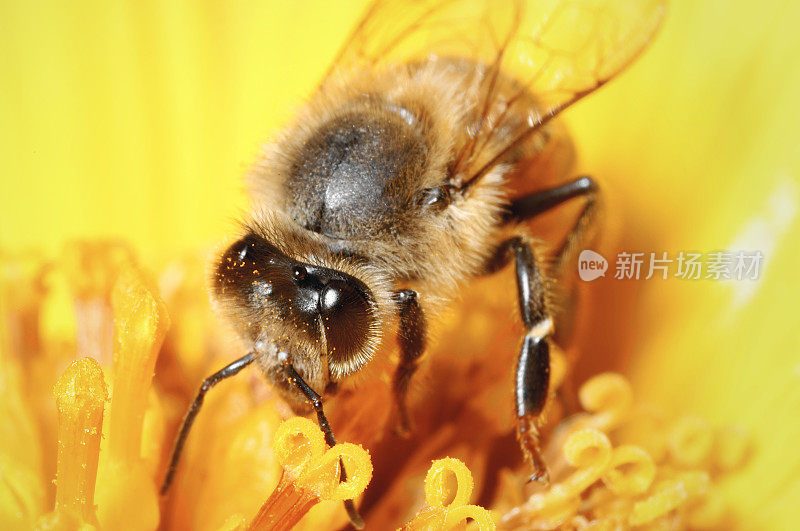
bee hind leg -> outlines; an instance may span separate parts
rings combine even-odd
[[[400,361],[393,377],[392,388],[399,420],[399,424],[396,431],[403,436],[407,436],[411,430],[411,424],[407,404],[407,395],[410,382],[418,367],[418,362],[426,347],[427,336],[425,316],[418,302],[416,292],[407,289],[398,291],[393,294],[393,300],[397,303],[400,321],[398,338],[400,350]]]
[[[515,402],[517,418],[516,435],[526,461],[535,470],[530,481],[539,481],[545,484],[549,483],[549,475],[547,467],[541,455],[539,432],[541,421],[541,414],[547,401],[550,369],[549,362],[549,343],[547,337],[530,331],[524,338],[515,375]]]
[[[584,198],[584,205],[555,255],[553,271],[554,275],[560,275],[563,271],[573,260],[579,247],[591,237],[593,224],[599,213],[599,188],[596,181],[590,176],[582,176],[559,186],[535,192],[519,198],[512,202],[504,221],[509,222],[518,222],[527,220],[561,205],[574,198]]]
[[[579,294],[575,288],[575,276],[576,260],[580,251],[593,237],[602,206],[600,189],[596,181],[590,176],[582,176],[553,188],[537,191],[516,199],[511,204],[505,219],[506,222],[521,222],[563,205],[573,199],[583,199],[583,205],[559,247],[555,249],[549,271],[551,277],[560,279],[555,293],[550,294],[558,303],[551,318],[558,323],[558,329],[554,339],[561,345],[568,344],[572,337],[575,323],[575,309]],[[574,381],[568,378],[558,390],[559,399],[568,412],[580,411]]]
[[[553,331],[553,321],[548,310],[545,279],[531,244],[522,236],[515,236],[504,242],[500,247],[491,265],[493,269],[513,259],[516,271],[520,315],[527,331],[523,339],[515,374],[515,407],[517,420],[516,435],[525,459],[535,472],[531,479],[549,483],[549,473],[540,453],[539,436],[541,416],[549,394],[550,366],[550,337]]]

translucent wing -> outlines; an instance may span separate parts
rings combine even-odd
[[[480,70],[482,99],[476,103],[477,121],[453,171],[461,174],[465,182],[478,178],[565,108],[601,86],[622,70],[641,52],[660,24],[667,0],[378,0],[371,6],[342,49],[330,72],[361,66],[379,67],[383,64],[423,61],[432,57],[466,57],[486,67]],[[498,101],[499,91],[494,89],[501,72],[515,78],[521,93]],[[514,127],[514,134],[500,142],[492,138],[510,116],[519,116],[520,112],[527,113],[526,125]],[[523,91],[536,97],[537,106],[521,95]]]

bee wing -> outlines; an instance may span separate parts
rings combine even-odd
[[[621,71],[642,51],[657,29],[663,16],[666,0],[377,0],[368,10],[340,52],[329,73],[359,66],[378,67],[382,64],[422,61],[432,57],[466,57],[486,66],[480,71],[481,99],[476,104],[477,121],[462,152],[470,154],[458,160],[453,172],[459,173],[466,182],[480,177],[564,109],[601,86]],[[515,106],[527,105],[527,122],[524,127],[514,126],[516,135],[501,142],[491,138],[510,116],[520,116]],[[511,75],[520,87],[519,97],[501,97],[495,88],[500,72]],[[522,95],[523,91],[534,95],[538,104],[533,109]]]

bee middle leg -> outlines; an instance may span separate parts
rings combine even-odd
[[[410,382],[418,367],[419,358],[424,352],[427,341],[426,323],[423,311],[419,305],[416,292],[406,289],[398,291],[393,294],[393,299],[397,304],[400,318],[399,331],[400,361],[393,377],[393,392],[399,419],[398,432],[402,435],[406,435],[411,431],[411,426],[407,403],[407,394]]]
[[[547,483],[549,479],[547,468],[542,458],[539,443],[539,430],[541,426],[541,416],[548,398],[550,375],[550,337],[553,332],[553,321],[547,307],[546,286],[539,262],[530,243],[522,236],[515,236],[501,244],[497,256],[493,262],[495,268],[513,259],[515,264],[520,314],[526,330],[518,359],[515,375],[515,406],[517,421],[517,438],[526,461],[533,467],[535,473],[530,480],[537,480]]]

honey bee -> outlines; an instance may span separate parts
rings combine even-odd
[[[212,298],[249,348],[246,354],[204,381],[182,424],[162,491],[169,487],[190,428],[209,388],[255,362],[267,380],[298,412],[315,411],[329,446],[336,442],[323,410],[324,397],[335,394],[340,383],[366,367],[375,357],[383,337],[396,328],[401,358],[391,383],[401,429],[409,429],[405,395],[425,348],[429,317],[450,303],[471,278],[496,272],[509,263],[515,264],[520,317],[525,327],[515,374],[516,432],[523,454],[540,480],[548,476],[538,445],[539,418],[548,398],[551,343],[556,327],[553,280],[566,284],[576,252],[591,234],[598,212],[598,188],[592,177],[578,177],[544,189],[536,155],[549,148],[557,137],[554,120],[560,113],[613,78],[641,52],[658,28],[664,11],[664,0],[434,0],[378,0],[367,10],[312,97],[293,122],[265,148],[250,177],[253,208],[238,239],[220,255],[212,275]],[[579,197],[584,206],[547,262],[524,221]],[[348,509],[354,523],[361,524],[352,504]]]

